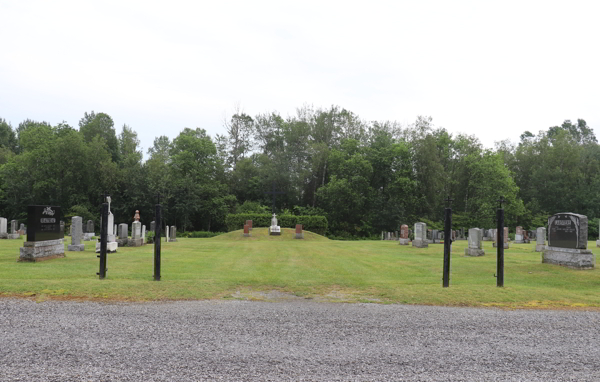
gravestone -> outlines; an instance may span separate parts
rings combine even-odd
[[[599,236],[599,241],[598,239],[596,242],[597,247],[600,247],[600,238]],[[600,235],[600,229],[599,231],[599,235]],[[600,222],[599,220],[599,224],[600,226]]]
[[[482,248],[482,234],[480,229],[476,228],[470,228],[468,236],[468,246],[465,250],[465,256],[469,256],[473,257],[480,256],[484,256],[485,252]]]
[[[545,239],[546,241],[546,228],[544,227],[539,227],[538,229],[537,227],[536,238],[536,252],[542,252],[545,248],[546,244]]]
[[[253,221],[251,220],[247,220],[246,223],[249,227],[250,232],[252,229],[252,225]]]
[[[525,243],[524,238],[524,234],[523,229],[521,226],[517,226],[516,228],[515,239],[515,244],[523,244]]]
[[[409,230],[407,225],[405,224],[401,226],[400,232],[399,245],[409,245],[410,241],[409,236]]]
[[[303,227],[301,224],[297,224],[296,226],[295,237],[297,239],[302,239],[304,238],[303,231]]]
[[[58,258],[65,257],[64,244],[60,227],[61,207],[57,206],[37,205],[30,205],[28,208],[28,226],[27,241],[24,242],[24,246],[20,248],[20,256],[18,261],[29,262],[34,262]]]
[[[94,236],[95,236],[94,225],[93,221],[92,220],[88,220],[86,224],[86,228],[84,234],[84,241],[91,241]]]
[[[426,233],[426,237],[428,245],[429,243],[433,243],[433,237],[432,230],[430,229],[428,229]]]
[[[595,266],[595,256],[591,251],[587,249],[588,231],[588,221],[587,216],[571,213],[559,213],[552,216],[548,219],[548,244],[542,252],[542,263],[554,264],[580,270],[585,269],[593,269]]]
[[[76,216],[72,217],[72,221],[71,228],[72,226],[71,237],[71,244],[67,247],[69,251],[84,251],[85,247],[81,242],[83,237],[82,226],[82,217]]]
[[[504,249],[509,249],[509,245],[508,240],[509,242],[508,233],[508,227],[504,227],[504,233],[503,231],[504,237],[504,241],[503,245]],[[497,236],[498,234],[496,229],[495,240],[492,247],[496,248],[497,246]]]
[[[176,226],[172,225],[170,231],[170,237],[169,241],[173,242],[177,242],[176,235]]]
[[[126,223],[120,223],[118,227],[118,239],[115,241],[117,242],[119,247],[123,247],[128,245],[129,240],[128,235],[128,224]]]
[[[420,222],[414,224],[414,239],[412,242],[412,246],[415,247],[420,248],[424,248],[428,247],[428,241],[426,236],[428,231],[427,232],[427,227],[426,223]]]
[[[436,244],[440,244],[441,240],[440,242],[439,231],[437,230],[432,230],[432,234],[431,237],[432,243]]]
[[[0,217],[0,239],[8,239],[7,226],[7,219],[2,217]]]
[[[106,249],[107,253],[113,253],[117,252],[118,244],[116,236],[117,234],[117,226],[114,222],[114,216],[110,210],[110,202],[109,204],[109,209],[107,223],[107,245]],[[101,249],[100,237],[97,238],[95,253],[100,253]],[[101,226],[102,228],[102,221]]]
[[[61,220],[60,223],[60,228],[61,238],[64,238],[64,233],[65,225],[64,221]]]
[[[168,242],[169,242],[169,226],[167,225],[165,229],[165,241]]]
[[[250,226],[247,224],[245,224],[244,227],[243,236],[245,237],[249,237],[251,236],[250,231]]]
[[[271,226],[269,228],[269,235],[281,235],[281,233],[280,226],[277,225],[278,223],[275,212],[273,214],[271,222]]]
[[[132,236],[130,240],[129,238],[127,244],[128,246],[137,247],[142,246],[143,242],[142,237],[142,226],[140,221],[138,220],[137,220],[132,223]]]
[[[381,239],[383,242],[384,238],[384,231],[382,231],[381,234]]]
[[[17,231],[17,226],[18,222],[15,220],[11,220],[11,227],[10,232],[8,235],[8,239],[20,239],[20,235]]]
[[[20,227],[18,233],[21,235],[25,235],[26,231],[26,228],[23,222],[22,224],[21,222]]]
[[[144,225],[142,225],[142,231],[141,235],[142,241],[142,245],[145,245],[146,243],[146,226]]]

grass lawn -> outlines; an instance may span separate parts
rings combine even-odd
[[[36,263],[20,263],[16,261],[24,240],[0,240],[0,296],[34,298],[41,301],[50,298],[136,301],[237,298],[261,299],[261,292],[276,291],[300,297],[331,301],[396,303],[459,306],[493,306],[509,308],[600,308],[600,270],[579,271],[541,263],[541,255],[535,251],[535,244],[510,244],[510,249],[505,250],[505,288],[496,288],[496,251],[491,242],[484,242],[485,257],[463,257],[467,241],[454,242],[452,254],[450,288],[442,288],[443,245],[433,244],[424,249],[398,245],[396,241],[334,241],[306,232],[304,240],[293,240],[294,230],[284,228],[281,237],[269,237],[265,228],[254,228],[251,238],[243,238],[240,230],[209,239],[180,239],[174,243],[162,243],[162,281],[153,281],[153,245],[119,248],[117,253],[107,255],[107,278],[98,280],[99,260],[94,252],[95,242],[85,242],[85,252],[65,252],[67,257]],[[594,242],[589,242],[589,248],[598,255]]]

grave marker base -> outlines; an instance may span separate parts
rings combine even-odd
[[[36,262],[65,257],[63,239],[53,240],[24,242],[24,246],[20,248],[20,256],[18,260],[20,262]]]
[[[425,241],[416,239],[412,241],[412,245],[413,247],[422,248],[426,248],[428,247],[428,243]]]
[[[472,248],[465,248],[465,256],[474,257],[484,256],[485,254],[484,250],[480,249]]]
[[[556,247],[546,246],[542,253],[542,263],[548,263],[567,267],[573,269],[581,270],[594,269],[595,265],[595,255],[590,250],[584,249],[576,249]]]
[[[410,243],[410,239],[408,239],[400,238],[399,241],[399,245],[409,245]]]
[[[67,249],[69,250],[67,251],[83,251],[85,250],[85,246],[84,244],[80,244],[78,245],[68,245]]]

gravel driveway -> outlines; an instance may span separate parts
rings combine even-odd
[[[210,301],[151,303],[34,302],[26,300],[0,299],[0,381],[191,381],[224,380],[364,381],[377,380],[412,381],[600,381],[600,312],[568,311],[507,311],[492,309],[452,308],[420,306],[328,303],[305,301],[278,302]]]

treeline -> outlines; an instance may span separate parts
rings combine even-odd
[[[53,126],[47,123],[25,120],[15,128],[0,118],[0,216],[24,221],[28,204],[50,204],[62,206],[67,216],[78,215],[98,222],[103,192],[112,195],[111,209],[117,222],[132,222],[135,210],[139,210],[146,225],[153,219],[155,202],[160,193],[167,223],[189,231],[222,231],[227,229],[226,216],[232,213],[270,213],[272,196],[264,193],[274,187],[284,193],[277,196],[277,212],[289,215],[322,215],[327,217],[329,234],[338,237],[369,237],[398,229],[400,225],[423,221],[435,228],[442,228],[443,210],[448,195],[452,200],[454,227],[493,227],[498,197],[504,196],[507,225],[534,229],[544,225],[549,214],[566,211],[584,214],[591,219],[600,216],[600,149],[592,131],[582,119],[573,124],[569,121],[534,134],[526,130],[515,144],[508,141],[499,142],[494,149],[485,149],[475,136],[448,133],[445,129],[433,127],[431,119],[420,117],[407,127],[393,121],[366,122],[350,111],[337,107],[322,110],[303,106],[295,115],[285,118],[276,113],[251,116],[239,111],[224,123],[223,133],[211,138],[205,130],[185,128],[173,141],[165,136],[157,137],[144,162],[137,134],[131,127],[124,124],[118,136],[111,117],[104,113],[85,113],[77,129],[64,123]]]

